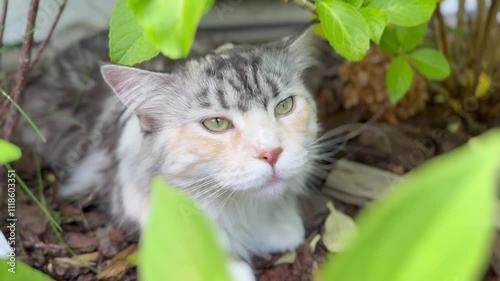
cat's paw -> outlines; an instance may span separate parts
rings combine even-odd
[[[231,281],[255,281],[256,279],[252,269],[249,264],[243,261],[232,259],[229,263],[229,271],[231,279]]]

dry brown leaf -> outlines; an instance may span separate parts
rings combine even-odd
[[[72,258],[72,259],[78,262],[90,265],[90,263],[94,262],[98,259],[99,253],[100,252],[91,252],[93,253],[89,253],[80,255],[73,257]]]
[[[357,232],[357,228],[352,218],[336,210],[332,203],[328,201],[327,206],[330,211],[330,213],[327,218],[324,225],[324,232],[322,238],[323,243],[327,249],[331,252],[337,252],[341,251]]]
[[[97,275],[98,280],[121,280],[122,278],[128,270],[135,266],[127,262],[127,257],[136,252],[138,247],[134,244],[135,245],[131,245],[117,254],[106,266],[103,271],[102,271]]]

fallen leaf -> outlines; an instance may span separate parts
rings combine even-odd
[[[317,244],[321,238],[321,236],[318,232],[318,234],[315,234],[313,238],[311,240],[309,244],[311,248],[311,251],[314,252],[315,252],[315,251]]]
[[[117,254],[105,267],[104,270],[99,273],[97,277],[98,280],[122,280],[122,278],[126,273],[127,271],[135,266],[127,262],[128,257],[133,254],[137,251],[137,245],[133,244],[135,245],[131,245]]]
[[[357,230],[356,226],[352,218],[336,210],[332,203],[328,201],[327,206],[330,211],[330,213],[327,218],[324,225],[323,242],[327,249],[331,252],[338,252],[342,250],[345,246],[352,238],[356,234]]]
[[[74,232],[70,232],[63,235],[65,236],[65,240],[70,247],[80,252],[88,252],[93,251],[97,248],[98,244],[97,238],[93,236],[89,236],[81,233]]]
[[[289,252],[284,254],[277,259],[274,263],[274,265],[285,264],[291,264],[295,262],[296,258],[297,255],[295,251],[291,252]]]

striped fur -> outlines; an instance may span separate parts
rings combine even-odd
[[[77,46],[65,51],[73,54],[71,62],[63,55],[55,58],[52,67],[29,86],[25,107],[29,114],[37,121],[49,140],[47,144],[40,143],[32,134],[26,124],[22,124],[25,141],[34,145],[47,161],[69,176],[60,192],[64,197],[92,190],[108,199],[111,213],[119,223],[140,226],[147,221],[151,177],[161,174],[168,182],[196,199],[219,227],[222,239],[235,254],[245,259],[271,252],[291,250],[301,243],[304,233],[298,205],[298,197],[306,192],[305,183],[316,152],[307,148],[317,138],[318,130],[315,104],[303,81],[303,71],[313,63],[311,35],[308,30],[262,46],[239,46],[181,62],[170,72],[153,72],[141,69],[107,64],[102,67],[103,80],[99,75],[98,66],[103,61],[90,50]],[[223,133],[208,132],[200,123],[204,118],[217,116],[230,119],[234,127]],[[259,151],[267,151],[277,147],[283,148],[274,169],[258,157]],[[294,109],[287,116],[277,116],[274,112],[277,103],[291,96],[294,100]],[[150,65],[163,64],[156,59]]]

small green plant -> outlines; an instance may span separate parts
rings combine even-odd
[[[15,271],[9,270],[11,268],[8,262],[4,260],[0,260],[0,280],[5,281],[54,281],[49,276],[31,267],[22,262],[16,260]]]
[[[0,165],[3,165],[10,162],[15,161],[21,158],[22,154],[22,153],[21,149],[17,146],[0,138]]]
[[[494,130],[472,140],[461,148],[432,160],[413,171],[392,189],[386,197],[363,210],[357,221],[359,232],[343,252],[327,259],[316,281],[381,281],[439,281],[448,280],[475,281],[480,277],[488,258],[494,231],[494,218],[498,180],[497,174],[500,169],[500,130]],[[139,272],[143,281],[180,280],[203,281],[228,280],[221,250],[217,249],[213,229],[206,217],[193,201],[158,178],[153,181],[153,201],[151,207],[151,216],[141,243],[139,258]]]
[[[436,7],[436,0],[319,0],[315,1],[295,0],[300,6],[310,10],[320,22],[321,32],[338,54],[350,60],[357,61],[363,59],[372,41],[387,52],[393,54],[395,58],[390,65],[386,78],[388,92],[391,102],[396,103],[408,92],[413,81],[413,68],[427,78],[433,80],[442,80],[450,75],[450,68],[446,59],[439,51],[430,48],[414,50],[422,42],[427,30],[427,24]],[[175,59],[186,57],[189,52],[195,36],[197,26],[201,18],[213,6],[214,0],[191,1],[187,0],[119,0],[112,15],[110,25],[110,57],[112,62],[128,65],[133,65],[156,56],[161,52],[168,57]]]

